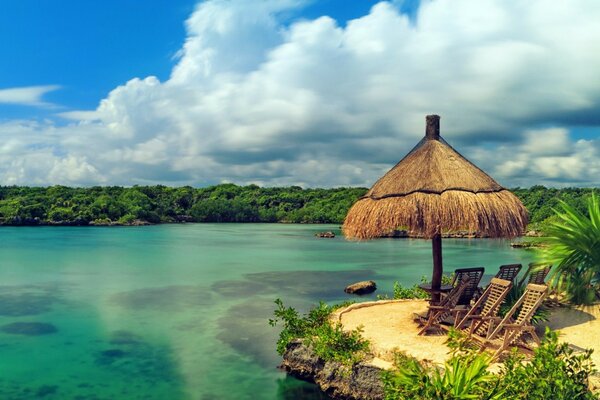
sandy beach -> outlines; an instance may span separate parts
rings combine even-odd
[[[444,343],[447,337],[442,334],[432,334],[419,336],[417,324],[413,320],[413,313],[422,313],[426,311],[428,302],[424,300],[387,300],[372,302],[358,303],[339,310],[333,315],[334,319],[341,322],[345,329],[350,330],[362,326],[363,336],[370,341],[372,350],[375,356],[373,363],[383,368],[388,368],[392,367],[393,351],[399,350],[418,359],[441,364],[448,358],[448,348]],[[592,357],[595,364],[600,367],[600,306],[584,308],[575,308],[559,307],[551,309],[551,315],[548,322],[540,324],[538,331],[542,334],[547,326],[560,332],[560,339],[572,345],[576,349],[591,348],[595,350]]]

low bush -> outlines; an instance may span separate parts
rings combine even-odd
[[[274,312],[275,318],[269,320],[270,326],[275,326],[281,321],[282,329],[277,344],[277,350],[280,355],[284,353],[287,346],[293,339],[303,339],[306,344],[312,346],[316,354],[325,361],[337,361],[347,365],[351,365],[363,359],[369,349],[369,342],[361,336],[362,328],[358,328],[350,331],[344,331],[340,323],[332,324],[329,318],[332,312],[339,308],[351,304],[351,302],[330,306],[322,302],[302,317],[297,310],[291,307],[285,307],[281,299],[275,299],[276,308]]]
[[[461,334],[454,332],[450,334],[449,345],[453,353],[443,367],[427,366],[415,359],[404,354],[396,354],[395,370],[383,372],[382,378],[387,400],[421,399],[426,400],[457,400],[461,399],[488,400],[510,399],[539,400],[551,399],[556,400],[591,400],[600,398],[588,389],[588,377],[595,372],[591,357],[592,349],[576,355],[565,343],[559,343],[557,333],[547,330],[543,342],[534,352],[532,359],[526,362],[523,357],[515,351],[506,358],[499,373],[495,374],[488,372],[491,357],[468,347],[468,342]]]
[[[410,287],[405,287],[397,281],[394,282],[392,299],[429,299],[430,297],[429,293],[422,289],[419,284],[415,284]],[[453,277],[453,275],[442,275],[442,284],[451,284]],[[386,300],[390,299],[389,295],[385,294],[383,295],[379,295],[376,297],[380,300]],[[429,282],[429,278],[424,275],[421,279],[421,283],[425,283]]]

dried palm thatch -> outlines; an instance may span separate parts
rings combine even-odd
[[[490,237],[512,237],[520,235],[527,224],[527,211],[518,198],[457,152],[439,136],[439,115],[427,116],[427,133],[425,138],[401,161],[374,184],[367,194],[357,201],[349,211],[343,226],[343,233],[347,238],[366,239],[383,236],[398,228],[406,229],[415,235],[431,238],[440,233],[460,231],[475,232],[479,235]]]

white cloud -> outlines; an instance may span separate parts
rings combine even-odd
[[[598,186],[600,173],[600,138],[593,140],[572,140],[565,129],[549,128],[550,129],[530,130],[525,132],[525,141],[519,144],[503,146],[493,150],[481,151],[477,156],[477,160],[502,182],[508,183],[514,186],[528,186],[534,184],[541,184],[553,186]]]
[[[423,135],[425,114],[442,114],[442,135],[456,147],[508,185],[555,184],[599,184],[597,142],[574,142],[567,127],[581,120],[590,126],[600,122],[600,80],[594,78],[600,66],[600,52],[589,51],[600,41],[600,9],[594,0],[550,1],[441,0],[424,2],[412,22],[389,2],[376,4],[369,14],[341,26],[328,16],[284,25],[280,17],[304,5],[302,0],[214,0],[202,2],[186,23],[188,37],[169,79],[162,83],[156,77],[134,78],[113,90],[94,111],[61,113],[75,122],[59,127],[51,123],[12,122],[0,126],[0,178],[19,183],[55,183],[56,179],[70,184],[115,183],[203,184],[230,181],[241,183],[328,185],[369,185],[404,155]],[[44,168],[40,168],[26,156],[41,151]]]
[[[46,93],[60,89],[60,86],[56,85],[46,85],[44,86],[35,86],[23,87],[0,89],[0,104],[10,104],[30,106],[50,106],[51,104],[43,101],[42,98]]]

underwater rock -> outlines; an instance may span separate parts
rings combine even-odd
[[[50,311],[55,303],[59,301],[58,293],[61,291],[57,288],[52,286],[34,285],[17,285],[13,286],[0,286],[0,316],[7,316],[11,317],[37,315]]]
[[[184,311],[191,307],[203,306],[211,303],[210,293],[204,287],[188,285],[173,285],[169,286],[144,288],[125,292],[117,293],[111,297],[111,302],[127,309],[136,310],[147,310],[169,312],[175,312]]]
[[[132,332],[124,330],[117,330],[112,332],[110,338],[109,343],[113,345],[142,345],[143,341],[141,337]]]
[[[16,323],[7,324],[0,327],[0,330],[5,333],[11,334],[31,336],[36,336],[43,335],[52,334],[57,332],[57,328],[53,325],[49,323],[33,322],[14,322]]]
[[[36,392],[36,397],[41,398],[45,397],[49,395],[52,395],[56,393],[58,389],[58,386],[54,385],[41,385]]]

